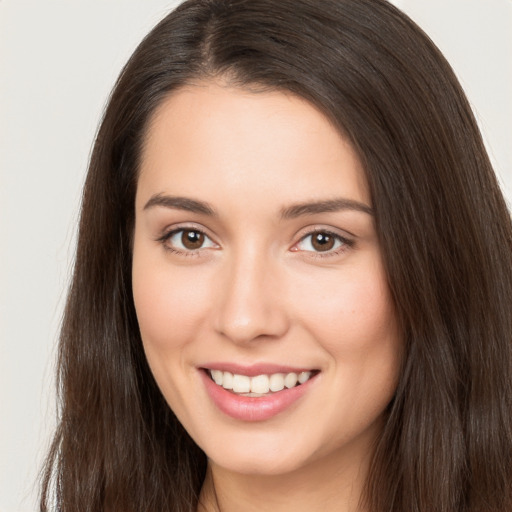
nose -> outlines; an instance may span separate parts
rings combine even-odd
[[[216,300],[215,327],[217,332],[238,344],[245,344],[252,341],[267,339],[278,339],[284,335],[289,328],[289,319],[286,308],[285,293],[280,286],[282,275],[277,267],[260,255],[255,253],[248,255],[241,255],[226,262]]]

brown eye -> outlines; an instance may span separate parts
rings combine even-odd
[[[207,249],[215,249],[220,247],[210,239],[205,233],[198,229],[188,228],[184,228],[180,229],[177,229],[165,235],[158,240],[169,250],[178,253],[187,253],[196,254],[196,251]]]
[[[335,255],[353,246],[353,242],[350,240],[338,234],[325,230],[317,230],[311,232],[303,237],[292,249],[294,251],[298,251],[314,253],[322,253],[323,256]]]
[[[205,238],[204,234],[198,231],[186,229],[182,231],[181,240],[182,244],[186,249],[191,250],[199,249],[203,246]]]
[[[318,232],[311,235],[311,242],[312,246],[316,251],[321,252],[327,251],[331,250],[334,246],[336,241],[335,237],[328,233],[322,232]]]

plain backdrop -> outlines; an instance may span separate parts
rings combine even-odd
[[[157,0],[0,0],[0,461],[0,512],[28,512],[37,510],[37,475],[54,426],[54,402],[53,381],[56,340],[72,262],[80,195],[91,145],[108,94],[122,66],[146,32],[178,2]],[[512,0],[395,0],[396,4],[410,14],[440,47],[454,67],[473,105],[507,197],[512,199]]]

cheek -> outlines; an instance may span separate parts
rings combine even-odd
[[[304,298],[304,311],[310,311],[309,317],[303,316],[306,327],[329,356],[331,366],[336,370],[331,374],[335,382],[331,383],[334,389],[343,389],[347,396],[351,397],[351,404],[365,404],[369,412],[378,410],[385,406],[393,394],[398,380],[402,348],[401,336],[397,325],[394,307],[383,269],[378,260],[366,265],[361,273],[354,268],[339,279],[326,280],[326,287],[322,294],[310,295],[309,299]],[[308,297],[305,293],[300,297]]]
[[[329,356],[332,372],[328,372],[330,389],[337,390],[321,406],[333,420],[332,425],[344,424],[349,432],[360,432],[375,422],[393,397],[398,383],[402,350],[402,340],[397,324],[393,303],[384,274],[379,265],[375,265],[364,273],[354,272],[352,278],[347,274],[343,280],[331,284],[324,300],[318,301],[315,307],[312,303],[309,308],[314,308],[314,318],[309,325],[310,332],[314,330],[316,339]],[[332,436],[336,435],[337,427],[333,427]]]
[[[382,344],[386,339],[394,340],[398,339],[394,309],[383,270],[377,262],[360,270],[348,271],[338,278],[325,279],[321,293],[301,293],[296,295],[300,297],[302,316],[309,329],[316,332],[316,337],[331,354],[343,353],[347,356],[355,355]]]
[[[200,279],[193,267],[179,269],[173,272],[171,266],[165,262],[165,258],[152,258],[152,251],[146,251],[142,248],[134,250],[133,267],[132,273],[134,302],[142,338],[149,359],[151,350],[164,351],[170,351],[186,344],[196,330],[200,327],[202,318],[209,302],[207,287],[200,283]]]
[[[190,269],[179,269],[174,271],[163,256],[153,257],[157,251],[135,246],[134,251],[132,273],[132,282],[134,302],[146,359],[158,386],[169,405],[180,419],[186,422],[190,387],[188,383],[191,370],[189,355],[192,341],[198,337],[197,333],[203,327],[206,306],[209,302],[205,286],[199,286],[197,273]]]

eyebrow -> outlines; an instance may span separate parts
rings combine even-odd
[[[216,216],[215,209],[205,202],[184,197],[176,196],[172,196],[161,194],[155,194],[148,200],[143,209],[146,210],[157,206],[174,209],[182,210],[205,215],[212,216]]]
[[[290,219],[302,216],[341,211],[346,210],[358,211],[369,215],[373,215],[373,209],[365,204],[354,200],[343,198],[309,202],[300,203],[289,206],[281,210],[281,217],[284,219]],[[182,210],[209,216],[217,216],[215,209],[206,202],[179,196],[171,196],[159,193],[152,196],[145,205],[143,209],[146,210],[157,206],[174,209]]]
[[[313,215],[321,213],[338,212],[338,211],[347,210],[358,211],[369,215],[373,215],[373,211],[371,207],[363,203],[354,200],[343,198],[335,198],[337,199],[301,203],[289,206],[281,211],[282,218],[289,219],[307,215]]]

